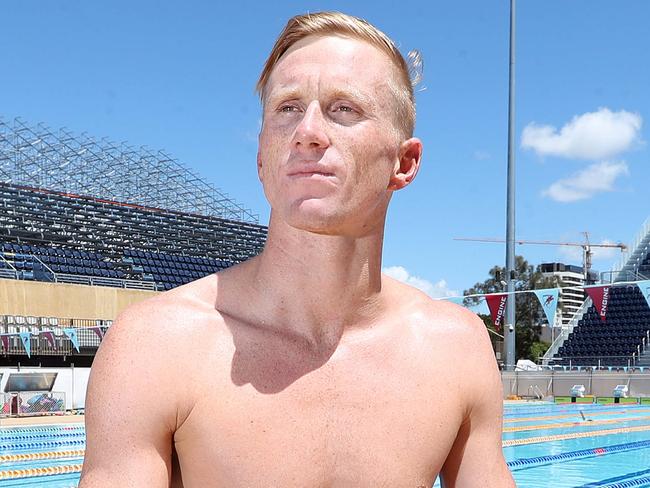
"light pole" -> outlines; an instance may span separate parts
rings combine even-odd
[[[506,369],[511,371],[515,367],[515,327],[516,323],[515,310],[514,280],[515,276],[515,172],[514,139],[515,89],[515,0],[510,0],[510,32],[509,81],[508,142],[507,177],[507,214],[506,237],[506,276],[508,296],[506,304],[506,326],[504,327],[506,352]]]

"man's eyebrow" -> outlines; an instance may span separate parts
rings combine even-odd
[[[357,88],[351,85],[345,85],[326,91],[327,98],[340,99],[347,99],[361,104],[367,106],[374,106],[373,99]],[[297,99],[301,98],[301,90],[296,85],[288,85],[272,89],[268,94],[265,101],[266,103],[273,102],[277,100],[282,100]]]
[[[333,90],[330,94],[332,98],[341,99],[348,99],[352,101],[356,101],[364,105],[369,106],[374,106],[373,99],[362,91],[355,87],[350,85],[347,85],[343,87],[338,87]]]
[[[288,86],[282,86],[278,88],[275,88],[270,91],[265,98],[265,103],[266,103],[280,99],[287,100],[292,99],[299,98],[300,90],[295,86],[292,85]]]

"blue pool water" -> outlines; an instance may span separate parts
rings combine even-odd
[[[504,412],[504,455],[518,487],[529,488],[596,488],[650,487],[650,405],[556,405],[548,403],[532,403],[530,404],[506,405]],[[435,487],[441,486],[437,480]]]
[[[27,487],[68,488],[77,487],[79,479],[78,467],[83,461],[83,451],[85,447],[85,432],[83,424],[74,424],[48,425],[24,427],[0,427],[0,487]],[[43,471],[58,469],[63,474],[45,475]]]
[[[603,487],[615,488],[632,487],[650,487],[650,405],[542,405],[532,408],[524,406],[506,407],[504,415],[504,454],[518,486],[534,488]],[[520,445],[507,445],[516,442],[524,442]],[[579,413],[584,413],[585,421]]]
[[[555,405],[548,403],[506,405],[504,415],[504,456],[519,488],[598,488],[650,487],[650,405]],[[85,449],[85,433],[81,424],[22,428],[0,428],[0,487],[24,487],[69,488],[78,486],[79,472],[43,476],[42,469],[52,467],[62,470],[70,470],[81,465],[83,459],[79,451]],[[31,476],[6,480],[7,473],[32,469],[36,470]],[[7,457],[23,454],[33,457],[46,452],[47,459],[10,459]],[[441,486],[437,480],[435,487]]]

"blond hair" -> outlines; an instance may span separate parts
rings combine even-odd
[[[385,34],[365,20],[339,12],[318,12],[294,16],[290,19],[278,38],[264,66],[256,86],[256,90],[263,101],[266,87],[272,71],[279,60],[294,43],[309,36],[320,36],[337,35],[354,38],[367,42],[387,54],[397,70],[398,77],[397,84],[390,84],[396,100],[397,120],[405,136],[410,137],[413,133],[415,122],[415,101],[413,87],[420,79],[422,61],[418,51],[411,51],[408,55],[410,66],[406,61],[393,41]]]

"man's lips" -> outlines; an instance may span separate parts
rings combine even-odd
[[[289,171],[287,175],[292,178],[310,177],[313,176],[332,177],[336,175],[331,169],[318,165],[301,165]]]
[[[307,172],[295,172],[288,175],[289,177],[294,178],[309,177],[316,176],[329,177],[333,177],[334,175],[335,174],[331,173],[316,171],[309,171]]]

